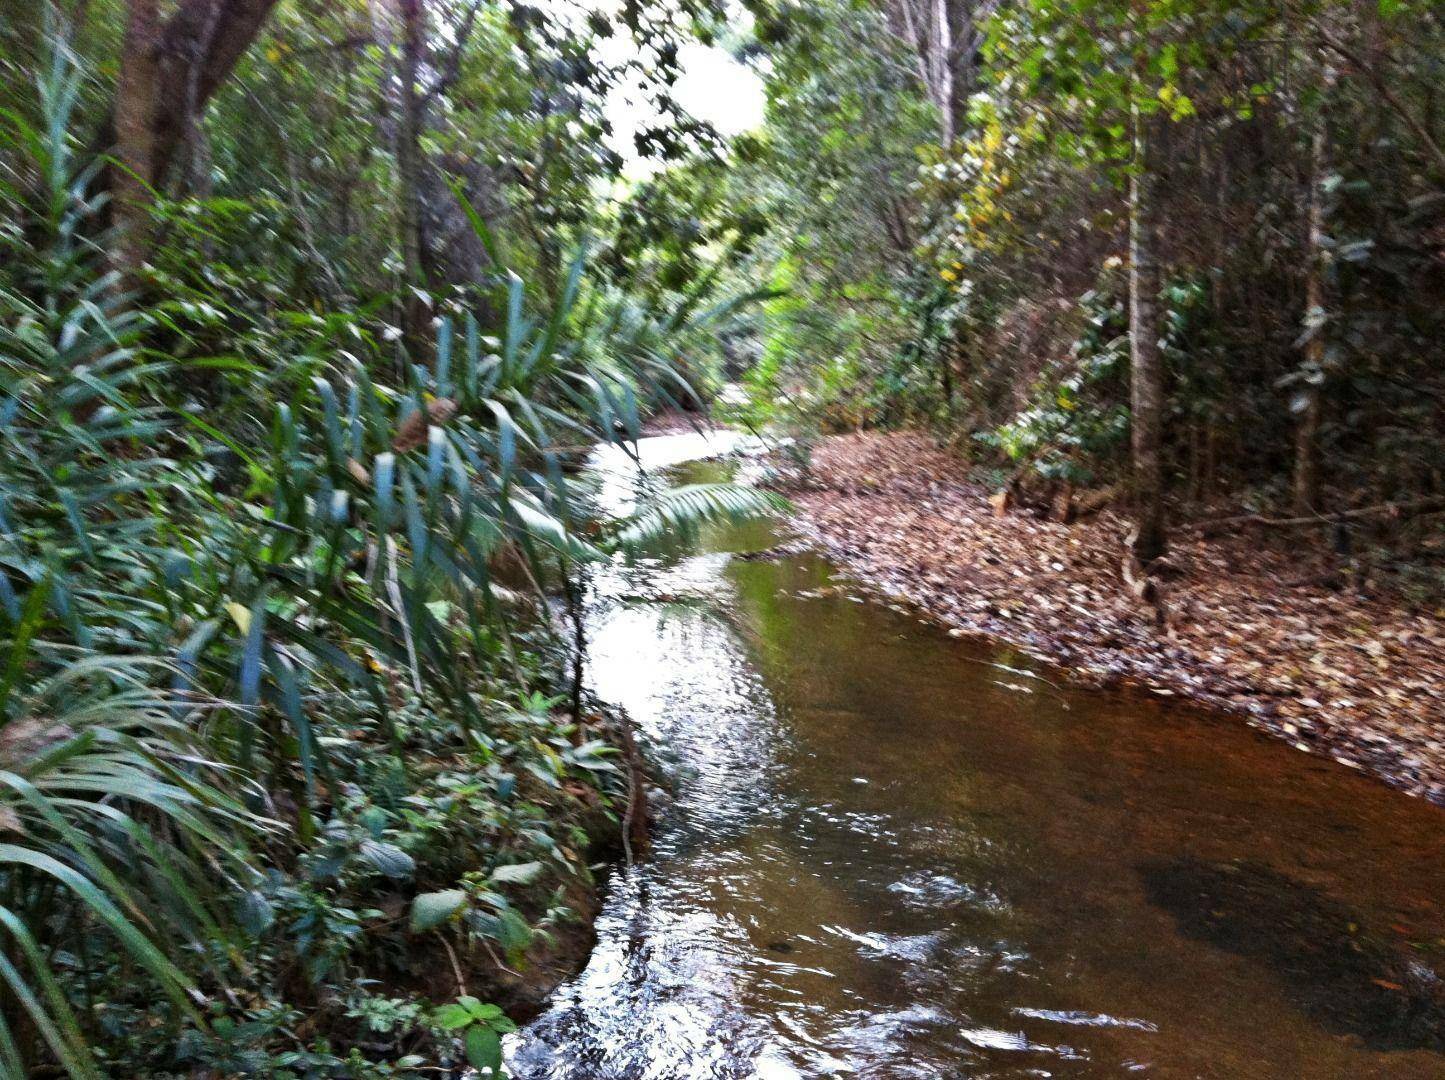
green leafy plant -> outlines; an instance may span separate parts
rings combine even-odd
[[[118,294],[116,279],[94,270],[96,255],[82,230],[92,208],[83,195],[96,167],[77,164],[68,129],[81,81],[60,49],[38,82],[44,124],[8,114],[10,145],[29,153],[38,185],[31,191],[9,188],[10,198],[29,206],[43,243],[33,250],[6,235],[9,276],[0,295],[0,662],[0,895],[0,920],[13,947],[0,965],[0,977],[14,1004],[0,1021],[0,1059],[8,1075],[23,1075],[45,1050],[73,1076],[97,1076],[93,1010],[76,1010],[74,997],[92,995],[96,971],[56,967],[57,953],[114,949],[147,974],[178,1015],[199,1024],[197,979],[246,967],[229,903],[253,881],[246,844],[265,824],[238,798],[243,787],[196,732],[212,701],[171,688],[180,671],[155,646],[165,619],[164,604],[118,595],[161,588],[172,553],[154,507],[174,473],[165,457],[135,455],[134,448],[155,439],[163,428],[155,408],[136,398],[146,379],[162,369],[136,356],[139,319]]]
[[[1079,302],[1084,327],[1072,347],[1070,359],[1047,373],[1036,385],[1030,407],[1016,414],[1005,425],[974,435],[977,441],[998,450],[1017,468],[1025,469],[1043,478],[1083,484],[1095,480],[1099,472],[1116,466],[1114,460],[1127,439],[1129,417],[1122,390],[1128,359],[1127,340],[1122,327],[1122,305],[1106,291],[1090,291]]]
[[[454,1003],[439,1008],[433,1015],[433,1023],[442,1030],[460,1036],[467,1061],[485,1077],[500,1080],[504,1077],[501,1037],[517,1029],[499,1006],[483,1003],[475,997],[462,996]]]
[[[516,275],[503,283],[494,324],[466,314],[439,321],[423,362],[380,355],[388,334],[369,310],[310,315],[184,289],[147,305],[106,268],[99,160],[81,153],[71,132],[83,79],[61,42],[39,84],[37,123],[7,112],[0,199],[25,224],[0,240],[0,707],[0,919],[13,946],[0,960],[0,1065],[9,1076],[54,1063],[73,1076],[101,1075],[97,1042],[123,1043],[124,1067],[143,1074],[179,1057],[232,1070],[262,1060],[299,1075],[347,1075],[350,1059],[319,1040],[287,1034],[286,1006],[406,965],[382,906],[419,892],[412,921],[426,931],[438,896],[463,895],[435,924],[454,916],[468,938],[517,960],[568,914],[564,883],[587,875],[570,813],[586,793],[599,808],[620,785],[608,745],[557,711],[549,666],[564,647],[545,615],[551,594],[574,583],[580,565],[714,521],[772,512],[777,501],[723,486],[648,493],[626,522],[601,521],[571,474],[579,446],[634,443],[648,408],[693,396],[677,365],[684,348],[748,298],[703,307],[699,293],[654,310],[589,282],[580,256],[544,300],[533,301]],[[173,267],[190,244],[214,241],[207,212],[250,221],[233,201],[189,212],[158,261]],[[337,1026],[403,1025],[404,1011],[358,1007]],[[481,1016],[461,1036],[477,1055],[506,1025]],[[245,985],[264,1008],[200,1007]],[[163,292],[174,280],[162,271],[139,283]],[[158,1024],[125,1023],[148,1006]]]

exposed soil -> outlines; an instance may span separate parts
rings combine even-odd
[[[525,961],[515,969],[508,967],[497,958],[474,969],[473,973],[488,987],[488,999],[502,1006],[510,1018],[519,1023],[529,1022],[544,1010],[551,996],[563,982],[580,972],[588,963],[596,942],[596,921],[602,909],[601,893],[597,881],[573,882],[566,891],[566,902],[574,913],[574,918],[551,931],[550,937],[529,950]]]
[[[1066,526],[1020,510],[998,516],[985,489],[968,477],[961,462],[921,434],[868,434],[831,437],[816,447],[807,479],[786,485],[799,513],[798,528],[842,569],[871,587],[908,602],[958,635],[974,633],[1002,638],[1099,686],[1124,681],[1230,710],[1299,748],[1365,770],[1406,791],[1445,806],[1445,623],[1437,616],[1308,583],[1319,555],[1279,537],[1266,544],[1257,532],[1205,540],[1181,532],[1173,541],[1170,578],[1163,583],[1167,625],[1160,629],[1154,611],[1127,591],[1120,573],[1127,522],[1110,510]]]
[[[714,426],[707,414],[670,408],[660,410],[650,415],[642,425],[642,434],[649,437],[679,434],[708,429]]]

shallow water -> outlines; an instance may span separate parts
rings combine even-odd
[[[1055,672],[1008,652],[957,642],[905,615],[854,595],[816,558],[745,562],[728,553],[769,546],[766,529],[712,534],[700,554],[611,567],[593,583],[588,619],[591,689],[629,711],[675,789],[676,803],[663,812],[651,858],[612,876],[592,962],[508,1048],[513,1075],[528,1080],[849,1077],[1445,1077],[1445,913],[1445,813],[1225,720],[1202,716],[1148,695],[1070,690]],[[634,476],[625,458],[596,461],[604,503],[624,506]],[[662,467],[698,455],[696,435],[644,440],[643,459]],[[723,471],[710,463],[681,467],[696,479]]]

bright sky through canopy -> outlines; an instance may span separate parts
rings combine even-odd
[[[673,89],[674,98],[695,118],[710,123],[725,137],[729,138],[761,126],[764,120],[765,90],[760,75],[723,49],[694,42],[684,45],[679,51],[680,75]],[[630,80],[609,93],[605,111],[613,129],[612,146],[627,161],[626,174],[633,179],[649,176],[661,168],[661,163],[638,158],[633,135],[658,120],[658,114],[636,83]]]
[[[679,57],[684,72],[675,86],[675,97],[692,115],[713,125],[725,136],[732,137],[761,126],[764,118],[765,94],[763,83],[758,74],[722,49],[693,43],[683,47]]]
[[[762,126],[765,116],[766,94],[762,77],[752,68],[738,61],[726,49],[693,41],[682,44],[677,57],[681,73],[672,89],[673,98],[694,118],[709,123],[726,139]],[[625,159],[627,177],[638,180],[659,171],[662,163],[639,159],[633,136],[661,118],[634,77],[611,89],[603,110],[612,127],[611,147]],[[578,19],[590,9],[615,17],[617,0],[540,0],[539,6],[560,19]],[[607,64],[619,64],[637,47],[628,34],[617,33],[598,42],[600,57]],[[731,17],[750,25],[750,15],[736,8]]]

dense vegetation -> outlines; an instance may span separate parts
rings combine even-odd
[[[574,617],[587,564],[710,518],[766,511],[772,497],[724,486],[655,492],[624,520],[599,519],[575,471],[591,444],[636,440],[649,409],[696,401],[679,360],[740,307],[695,290],[654,294],[588,268],[585,235],[609,227],[589,184],[613,167],[598,137],[585,38],[601,28],[568,29],[472,5],[462,24],[427,24],[454,52],[384,38],[419,32],[415,3],[370,13],[364,5],[152,4],[28,7],[6,10],[0,311],[0,625],[0,829],[4,1074],[366,1076],[497,1066],[506,1006],[526,1007],[590,905],[591,863],[617,840],[632,791],[614,719],[595,713],[575,679]],[[487,160],[449,166],[447,140],[487,147]],[[493,182],[516,209],[503,223],[489,209]]]
[[[1445,274],[1445,114],[1440,97],[1445,28],[1438,5],[1400,0],[1297,0],[1269,4],[1107,0],[890,0],[879,6],[821,2],[759,18],[759,36],[773,43],[765,164],[734,175],[740,192],[762,200],[777,227],[765,239],[777,279],[793,290],[751,372],[758,409],[835,429],[916,422],[934,425],[999,482],[1046,505],[1064,486],[1132,491],[1145,561],[1165,547],[1165,518],[1252,512],[1276,521],[1349,514],[1355,555],[1381,543],[1373,570],[1421,599],[1440,595],[1445,373],[1441,316]],[[1327,529],[1292,529],[1291,539],[1319,543]]]
[[[1267,4],[1149,0],[905,0],[528,6],[472,0],[0,0],[0,924],[0,1067],[6,1075],[386,1076],[493,1067],[529,976],[586,913],[592,864],[632,800],[618,722],[588,702],[576,677],[576,618],[589,564],[707,519],[768,511],[772,498],[731,486],[651,494],[628,521],[603,518],[576,472],[594,442],[631,443],[654,410],[702,406],[724,379],[744,384],[731,417],[791,434],[910,424],[930,427],[1014,499],[1068,509],[1084,488],[1129,509],[1142,565],[1165,552],[1172,519],[1244,512],[1361,556],[1415,601],[1440,596],[1445,576],[1445,19],[1428,0],[1299,0]],[[726,48],[766,84],[762,127],[727,140],[673,98],[687,48]],[[646,103],[628,146],[609,106],[624,94]]]

